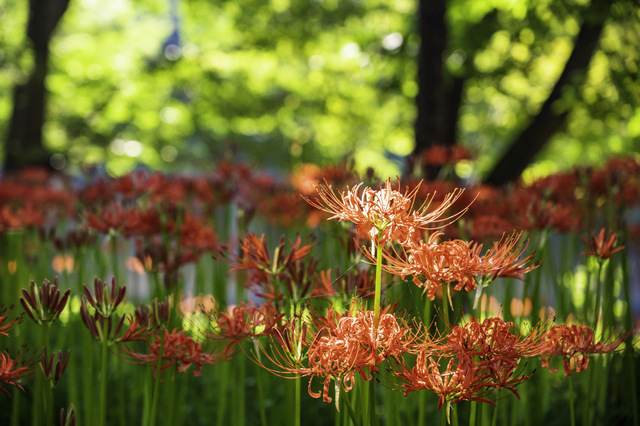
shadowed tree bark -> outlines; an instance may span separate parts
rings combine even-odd
[[[566,124],[567,117],[570,111],[565,107],[560,107],[556,102],[560,100],[564,91],[569,87],[578,88],[585,80],[589,64],[596,48],[607,18],[609,17],[612,2],[608,0],[592,0],[590,6],[585,10],[583,22],[575,41],[573,50],[558,81],[537,115],[532,118],[528,125],[518,136],[487,177],[485,183],[496,185],[500,185],[517,180],[528,165],[532,163],[535,157],[543,148],[554,134]]]
[[[445,138],[446,134],[445,113],[446,104],[444,71],[442,55],[446,48],[447,38],[447,30],[445,18],[446,0],[419,0],[419,33],[421,40],[421,45],[418,60],[418,81],[419,91],[416,98],[417,114],[415,125],[415,138],[416,144],[413,156],[413,161],[426,149],[433,145],[446,143]],[[431,174],[424,169],[422,173]]]
[[[42,131],[47,91],[45,85],[45,79],[48,70],[49,42],[53,32],[68,6],[69,0],[29,0],[29,18],[27,26],[27,36],[31,43],[34,55],[34,67],[26,84],[15,86],[13,96],[13,110],[5,145],[4,170],[9,173],[26,166],[36,165],[49,166],[49,154],[43,146],[42,141]]]

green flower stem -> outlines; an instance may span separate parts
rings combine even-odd
[[[598,258],[598,271],[596,277],[597,282],[596,299],[596,303],[594,315],[593,326],[594,331],[597,333],[599,323],[600,313],[601,298],[602,286],[602,281],[601,276],[604,263],[604,260]]]
[[[177,383],[178,363],[176,362],[171,370],[171,380],[168,380],[166,384],[168,388],[168,394],[165,399],[166,403],[165,412],[166,410],[166,419],[168,419],[168,424],[175,426],[177,423],[175,419],[175,394]]]
[[[36,399],[36,403],[34,420],[34,424],[42,424],[47,421],[47,402],[49,385],[43,373],[42,375],[38,374],[37,386],[40,397]],[[49,355],[49,322],[44,320],[41,324],[41,346],[47,355]],[[41,415],[45,417],[40,418]]]
[[[495,402],[495,406],[492,423],[492,426],[496,426],[498,417],[499,405],[501,390],[503,389],[498,389],[498,393]]]
[[[360,426],[361,424],[358,417],[357,417],[349,398],[349,397],[346,392],[341,390],[341,400],[344,400],[346,405],[349,416],[354,426]]]
[[[419,392],[418,405],[419,403],[418,410],[418,426],[425,426],[426,408],[426,391],[422,391],[424,392]]]
[[[380,229],[378,232],[378,237],[376,243],[376,261],[375,284],[374,309],[374,324],[377,329],[380,314],[381,294],[381,288],[382,266],[382,250],[379,241],[382,236],[382,232]]]
[[[257,363],[253,363],[255,368],[256,379],[258,391],[261,423],[262,426],[267,426],[267,421],[265,407],[265,400],[262,381],[261,368]],[[300,380],[299,378],[295,380]],[[299,403],[298,408],[299,410]],[[298,398],[299,401],[299,395]]]
[[[441,426],[446,426],[447,424],[447,412],[449,405],[449,401],[446,401],[442,409],[441,410]]]
[[[117,237],[114,233],[111,238],[111,252],[112,262],[113,274],[115,279],[118,284],[120,284],[119,269],[118,263],[117,242]]]
[[[568,377],[569,387],[569,393],[570,415],[570,421],[571,426],[575,426],[575,422],[574,401],[573,378],[572,380],[573,375],[569,375]]]
[[[105,318],[103,329],[102,340],[102,349],[101,372],[101,381],[100,404],[100,426],[105,426],[106,422],[106,412],[107,390],[107,370],[108,338],[107,334],[108,328],[108,322]]]
[[[223,424],[227,405],[228,385],[229,377],[230,363],[228,362],[221,365],[222,371],[220,381],[220,385],[218,389],[219,393],[217,414],[216,419],[216,424]]]
[[[443,319],[444,325],[442,330],[446,330],[449,325],[449,314],[448,309],[449,311],[448,300],[447,296],[449,289],[449,283],[447,282],[448,283],[443,283],[442,292],[442,299]],[[447,294],[444,294],[446,290]]]
[[[150,369],[145,369],[144,386],[142,413],[141,426],[148,426],[149,420],[149,416],[151,401],[151,397],[150,393],[151,389],[151,374],[152,374]]]
[[[476,426],[477,412],[477,402],[475,401],[471,401],[470,406],[470,415],[469,426]]]
[[[162,373],[162,367],[164,342],[165,334],[163,328],[160,331],[160,342],[159,349],[158,358],[156,366],[156,370],[154,386],[152,400],[151,409],[149,415],[149,426],[156,426],[156,421],[160,389],[160,381]]]
[[[371,379],[369,383],[369,411],[370,423],[372,426],[377,425],[376,404],[375,381],[374,373],[371,370]]]
[[[300,426],[301,424],[301,378],[299,377],[295,379],[295,424],[296,426]]]

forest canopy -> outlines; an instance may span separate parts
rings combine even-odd
[[[72,171],[85,164],[104,163],[109,174],[121,175],[141,164],[164,170],[203,170],[222,157],[234,156],[261,167],[291,168],[302,162],[329,163],[353,156],[359,171],[373,166],[380,176],[396,175],[404,168],[405,157],[414,151],[418,62],[421,42],[418,30],[418,3],[408,0],[241,0],[212,2],[203,0],[72,0],[51,38],[42,144],[52,153],[52,165]],[[462,179],[486,176],[517,135],[528,125],[550,95],[572,51],[582,24],[592,19],[588,0],[451,0],[446,3],[447,48],[442,56],[447,87],[460,84],[454,142],[468,147],[475,159],[458,164],[456,172]],[[566,121],[525,172],[524,178],[543,175],[579,164],[601,164],[609,155],[640,151],[640,86],[638,70],[640,58],[640,11],[632,1],[614,2],[580,85],[565,89],[552,107],[556,114],[568,113]],[[0,5],[0,135],[7,134],[13,106],[13,87],[26,82],[35,64],[25,29],[29,12],[28,2],[3,1]]]

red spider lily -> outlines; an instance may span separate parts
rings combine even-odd
[[[71,291],[68,289],[60,298],[60,291],[58,287],[58,281],[56,276],[53,285],[45,278],[42,287],[38,287],[32,280],[31,284],[30,293],[26,289],[22,289],[23,297],[20,298],[20,302],[24,309],[28,317],[38,324],[41,324],[45,322],[50,323],[56,320],[64,309],[68,300]]]
[[[515,368],[518,363],[518,359],[537,356],[545,352],[549,346],[549,342],[545,339],[548,323],[532,328],[525,337],[519,333],[512,333],[513,323],[495,317],[486,319],[482,322],[478,322],[475,318],[471,318],[469,323],[459,326],[455,326],[446,337],[446,343],[441,345],[440,350],[447,356],[455,356],[464,361],[480,360],[480,368],[485,368],[488,364],[497,360]]]
[[[161,222],[160,215],[158,211],[154,209],[149,209],[147,210],[129,210],[126,214],[126,221],[123,223],[122,228],[124,236],[128,238],[135,235],[148,236],[161,233],[163,229],[163,224]],[[164,226],[168,231],[172,231],[173,223],[167,223]]]
[[[260,308],[256,307],[252,302],[246,303],[242,302],[237,306],[229,307],[226,312],[204,312],[209,321],[208,325],[209,329],[204,332],[206,339],[215,341],[220,340],[228,340],[229,342],[225,348],[223,354],[227,358],[231,358],[233,354],[233,347],[238,343],[248,337],[255,337],[265,335],[271,335],[272,331],[285,315],[278,313],[274,306],[269,302],[264,303]]]
[[[340,269],[336,268],[337,279],[331,280],[332,270],[320,271],[320,280],[318,284],[312,291],[312,297],[332,296],[343,295],[343,297],[348,297],[355,296],[359,298],[369,298],[374,297],[374,292],[375,278],[373,274],[373,269],[369,268],[365,269],[350,269],[346,274],[340,274]]]
[[[272,337],[271,352],[260,346],[261,351],[276,367],[266,367],[259,361],[255,361],[273,373],[282,377],[310,377],[309,386],[309,394],[316,398],[322,396],[325,402],[333,401],[329,395],[330,381],[334,378],[337,400],[341,385],[348,392],[352,387],[356,372],[365,380],[371,380],[379,365],[387,358],[400,356],[410,343],[407,338],[408,329],[402,320],[389,313],[390,307],[385,308],[380,315],[378,327],[374,326],[374,313],[357,307],[353,304],[350,311],[340,315],[332,309],[328,310],[325,316],[315,315],[313,319],[314,326],[319,330],[315,335],[308,330],[307,322],[296,328],[296,321],[290,321],[284,326],[275,328]],[[319,393],[311,391],[312,382],[316,376],[323,381],[323,391]]]
[[[242,243],[242,256],[238,256],[233,253],[223,253],[233,268],[229,272],[240,270],[249,270],[247,285],[256,295],[274,300],[277,307],[281,293],[280,287],[284,285],[290,296],[296,301],[305,296],[317,281],[315,280],[317,264],[315,259],[305,257],[314,248],[312,243],[305,245],[301,247],[302,241],[299,236],[295,242],[291,242],[289,252],[285,252],[285,241],[283,236],[272,257],[262,235],[259,239],[251,233]]]
[[[90,212],[86,214],[86,226],[99,232],[106,235],[112,233],[122,232],[128,224],[132,217],[130,210],[125,210],[120,202],[112,202],[104,208],[101,213],[95,215]]]
[[[402,256],[394,249],[394,255],[383,250],[383,256],[389,264],[382,266],[385,270],[393,274],[400,275],[403,279],[408,275],[413,275],[413,282],[419,287],[424,289],[430,299],[434,301],[437,290],[441,287],[443,282],[450,283],[457,283],[454,290],[460,290],[464,289],[468,291],[475,289],[475,277],[487,274],[488,270],[480,254],[481,247],[462,240],[455,240],[439,242],[440,232],[434,232],[426,243],[422,241],[409,244],[407,248],[403,248]],[[365,253],[371,262],[375,261],[370,253]]]
[[[142,327],[157,328],[165,328],[169,323],[171,315],[171,310],[173,303],[173,296],[165,298],[164,302],[159,302],[157,297],[150,306],[142,305],[134,313],[137,321]]]
[[[86,299],[82,298],[80,313],[83,322],[93,337],[102,343],[105,339],[108,345],[120,342],[125,342],[138,340],[142,340],[151,332],[150,328],[140,322],[137,318],[134,320],[131,315],[126,314],[119,317],[115,314],[108,317],[103,316],[96,310],[93,315],[90,314],[87,305]],[[128,328],[123,328],[126,320],[129,323]]]
[[[69,359],[70,351],[68,351],[63,359],[61,350],[57,354],[57,358],[55,353],[52,353],[50,357],[47,356],[44,346],[41,353],[41,361],[40,365],[46,380],[48,381],[51,389],[55,388],[56,384],[60,379],[66,368]]]
[[[571,375],[572,368],[577,372],[587,369],[589,362],[588,354],[593,353],[606,353],[614,351],[627,339],[631,332],[631,330],[616,339],[612,333],[607,339],[595,344],[594,331],[590,327],[574,325],[569,326],[563,325],[557,325],[552,327],[545,336],[548,341],[548,348],[541,354],[542,362],[542,366],[548,368],[551,373],[557,372],[557,368],[551,368],[549,364],[551,357],[556,356],[562,356],[565,376]]]
[[[515,233],[508,237],[504,237],[489,250],[484,257],[483,261],[487,267],[487,271],[491,276],[491,281],[499,277],[510,278],[516,278],[523,281],[523,276],[527,273],[537,268],[541,265],[541,261],[535,261],[532,265],[526,266],[533,260],[535,253],[534,249],[532,253],[521,260],[519,260],[527,248],[529,242],[518,245],[518,241],[523,233]]]
[[[495,214],[490,214],[477,217],[470,223],[471,229],[468,235],[474,240],[481,240],[499,238],[503,236],[507,232],[512,232],[516,226],[502,217]]]
[[[9,331],[22,321],[24,315],[20,315],[6,324],[4,324],[8,316],[12,310],[14,306],[12,304],[9,308],[4,308],[4,305],[0,305],[0,335],[8,336],[8,331]]]
[[[25,357],[24,352],[19,352],[15,359],[12,360],[7,352],[0,352],[0,383],[4,383],[13,385],[24,392],[24,390],[18,383],[21,378],[29,375],[32,371],[32,367],[34,360],[32,356],[27,356]],[[0,391],[8,396],[11,396],[9,392],[0,386]]]
[[[75,407],[72,403],[68,408],[67,410],[67,414],[65,417],[65,412],[64,408],[61,409],[60,416],[60,426],[75,426],[76,424]]]
[[[282,236],[272,258],[266,243],[264,233],[259,239],[253,234],[249,234],[242,242],[241,250],[242,252],[242,258],[232,253],[228,253],[231,257],[229,261],[232,267],[230,271],[255,269],[270,275],[276,275],[284,271],[290,263],[301,259],[309,253],[313,247],[312,243],[304,246],[300,247],[302,242],[299,235],[295,243],[290,243],[290,249],[288,254],[284,253],[285,240],[284,236]]]
[[[497,318],[491,318],[480,323],[473,319],[463,326],[455,326],[445,338],[446,342],[433,345],[429,350],[419,351],[414,367],[408,368],[404,362],[398,364],[399,369],[394,375],[402,380],[405,394],[422,389],[428,389],[440,396],[439,409],[447,399],[453,403],[464,400],[494,403],[484,397],[494,389],[506,388],[519,398],[515,387],[532,376],[514,376],[520,358],[533,356],[541,353],[549,346],[542,338],[541,328],[534,329],[525,337],[511,333],[510,328],[514,325]],[[440,364],[443,359],[448,359],[445,373],[440,373]]]
[[[306,199],[309,204],[332,215],[329,219],[337,219],[341,221],[350,221],[367,231],[372,242],[377,241],[379,233],[383,233],[379,243],[389,240],[405,242],[411,240],[418,229],[435,229],[446,226],[446,222],[453,222],[464,213],[466,209],[449,217],[443,218],[444,214],[461,195],[463,191],[457,190],[447,195],[441,204],[431,212],[431,204],[434,197],[427,198],[419,208],[414,210],[414,206],[416,195],[419,189],[419,184],[410,192],[408,186],[403,195],[400,191],[400,182],[397,190],[392,188],[391,180],[387,179],[384,188],[380,184],[380,190],[375,190],[366,186],[360,194],[361,183],[346,191],[336,191],[326,182],[315,187],[320,199]]]
[[[45,221],[45,217],[40,210],[35,207],[34,204],[29,202],[25,207],[14,210],[8,206],[4,206],[0,211],[0,230],[11,229],[19,229],[25,227],[32,228],[42,226]]]
[[[88,301],[95,310],[102,316],[106,318],[110,317],[111,315],[124,299],[126,292],[126,286],[117,286],[115,278],[114,276],[111,281],[111,291],[109,291],[107,283],[95,277],[94,283],[95,297],[85,285],[83,285],[84,291],[83,301]]]
[[[288,321],[285,325],[274,328],[272,335],[272,343],[268,352],[262,343],[258,343],[259,350],[275,367],[267,366],[258,359],[253,359],[256,363],[277,376],[285,378],[293,378],[310,377],[308,388],[309,394],[315,398],[322,396],[323,400],[328,403],[332,401],[329,392],[331,378],[334,378],[336,394],[336,408],[340,407],[338,401],[341,385],[347,391],[352,390],[355,371],[353,364],[357,351],[354,347],[349,348],[340,342],[327,346],[323,350],[316,350],[316,355],[321,354],[320,358],[309,359],[309,350],[321,336],[321,332],[315,336],[308,330],[308,324],[304,321],[299,327],[295,319]],[[321,393],[315,393],[311,388],[314,377],[320,378],[323,382],[323,389]]]
[[[191,215],[187,213],[181,226],[180,235],[180,246],[185,248],[206,251],[212,251],[218,247],[216,233],[212,229],[208,228],[202,223]]]
[[[463,400],[483,402],[495,405],[493,401],[485,398],[491,391],[487,377],[483,376],[474,368],[462,368],[455,364],[455,359],[449,359],[444,372],[440,373],[440,366],[441,358],[435,359],[422,352],[417,357],[414,367],[409,368],[403,363],[399,365],[399,371],[393,374],[400,379],[405,390],[405,397],[410,392],[425,389],[429,390],[439,396],[438,410],[440,409],[448,399],[453,404]]]
[[[183,330],[174,329],[172,333],[164,329],[164,342],[162,354],[162,361],[161,372],[176,364],[179,372],[185,372],[193,364],[197,368],[193,373],[194,376],[200,376],[203,365],[212,365],[226,361],[226,358],[221,354],[212,354],[203,352],[202,346],[192,338],[186,335]],[[160,353],[160,348],[161,336],[156,336],[154,342],[147,341],[148,345],[148,353],[138,353],[126,348],[123,349],[127,357],[139,364],[152,364],[157,375],[157,364]]]
[[[602,228],[597,236],[592,231],[592,235],[590,239],[582,238],[582,240],[589,246],[589,251],[582,253],[586,256],[592,256],[601,259],[609,259],[614,254],[624,249],[624,245],[614,248],[617,238],[617,234],[613,232],[605,234],[605,228]]]

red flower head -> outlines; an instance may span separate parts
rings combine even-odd
[[[624,248],[624,245],[614,248],[617,238],[617,234],[613,232],[605,234],[605,228],[602,228],[597,236],[593,231],[590,239],[583,238],[583,241],[588,245],[589,249],[584,255],[596,257],[600,259],[609,259],[614,254],[620,251]]]

